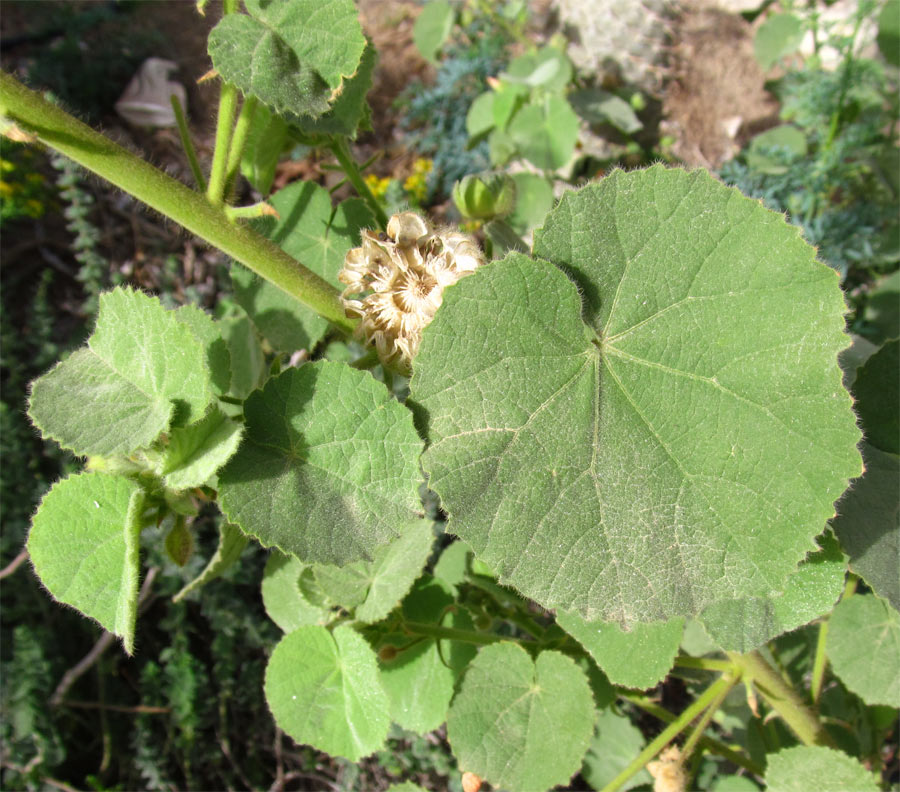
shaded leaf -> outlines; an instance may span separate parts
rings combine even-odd
[[[596,726],[596,732],[583,764],[582,775],[592,788],[598,790],[602,789],[633,761],[645,745],[645,740],[640,730],[632,724],[628,718],[618,714],[610,708],[599,713]],[[627,790],[643,784],[652,784],[652,780],[646,769],[642,769],[622,784],[618,789]]]
[[[219,538],[216,550],[200,574],[185,586],[172,598],[176,603],[188,594],[220,576],[239,559],[249,540],[237,527],[223,520],[219,527]]]
[[[300,627],[318,624],[325,624],[328,618],[328,612],[310,602],[304,595],[299,584],[300,576],[308,566],[295,557],[274,550],[270,553],[264,572],[261,589],[264,606],[269,617],[286,633],[292,632]]]
[[[188,489],[204,485],[237,451],[242,435],[242,425],[229,418],[216,408],[212,408],[202,420],[187,427],[176,428],[170,434],[168,444],[160,461],[159,472],[167,486],[174,489]]]
[[[413,28],[413,40],[417,48],[425,59],[434,63],[438,53],[449,36],[454,20],[454,11],[448,0],[432,0],[425,4],[415,21]]]
[[[900,613],[890,608],[884,600],[871,595],[855,595],[841,601],[835,608],[830,618],[827,640],[827,654],[834,672],[848,688],[870,705],[900,706],[900,665],[896,662],[900,655]]]

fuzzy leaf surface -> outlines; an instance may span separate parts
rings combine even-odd
[[[833,512],[833,503],[860,469],[858,430],[835,358],[846,342],[839,279],[781,217],[699,171],[689,173],[656,166],[640,173],[615,173],[602,182],[565,195],[534,238],[537,260],[513,253],[448,288],[442,307],[425,331],[410,387],[431,443],[422,462],[457,534],[507,582],[547,608],[577,610],[584,618],[629,624],[695,614],[712,601],[778,593]]]
[[[560,611],[556,614],[559,625],[579,642],[591,655],[613,684],[622,685],[630,688],[647,689],[654,686],[668,674],[672,667],[683,636],[684,620],[678,617],[665,622],[645,623],[635,625],[630,631],[626,632],[613,622],[587,622],[575,612]]]
[[[106,455],[125,454],[151,444],[173,422],[183,425],[201,418],[212,397],[205,350],[189,329],[155,299],[137,291],[119,288],[101,295],[97,323],[86,348],[80,349],[33,383],[28,414],[45,437],[51,438],[80,455]]]
[[[494,785],[512,791],[545,789],[567,782],[580,766],[593,734],[594,702],[587,678],[571,659],[553,651],[540,652],[535,662],[519,645],[504,642],[484,647],[466,671],[459,690],[451,705],[447,724],[448,738],[461,770],[473,772]]]
[[[699,617],[706,631],[722,649],[744,653],[751,651],[779,635],[797,628],[830,611],[843,590],[847,562],[837,542],[829,533],[820,538],[821,549],[802,562],[797,571],[788,578],[784,593],[768,598],[749,598],[738,600],[724,600],[707,606]]]
[[[900,665],[897,661],[900,656],[900,615],[883,600],[873,595],[856,595],[840,601],[830,617],[827,644],[828,657],[834,672],[848,688],[870,705],[900,706]]]
[[[311,270],[338,288],[342,288],[337,278],[347,252],[360,243],[360,229],[375,226],[374,218],[360,199],[348,199],[334,209],[327,190],[310,182],[295,182],[274,195],[269,202],[279,212],[280,218],[262,218],[254,222],[254,227]],[[232,266],[232,280],[237,301],[276,350],[290,352],[300,349],[311,349],[323,337],[329,326],[327,321],[286,293],[235,262]]]
[[[423,447],[413,425],[411,413],[391,397],[384,387],[367,373],[336,363],[322,361],[286,370],[245,401],[245,437],[240,449],[219,475],[221,508],[228,518],[266,546],[275,546],[305,561],[339,565],[373,556],[377,548],[399,535],[401,526],[415,518],[420,505],[417,491],[419,481],[418,458]]]
[[[838,751],[820,746],[797,746],[768,755],[765,779],[767,792],[808,792],[811,788],[823,792],[875,792],[879,789],[874,776],[856,760]]]
[[[129,479],[104,473],[84,473],[58,481],[44,498],[34,518],[26,547],[36,572],[54,598],[73,607],[122,639],[126,651],[131,655],[133,648],[138,596],[140,519],[144,501],[143,489]]]
[[[286,635],[274,649],[266,670],[265,693],[268,704],[278,725],[297,742],[310,745],[333,756],[341,756],[355,762],[383,747],[389,726],[387,696],[381,684],[375,654],[362,637],[350,627],[340,625],[332,633],[320,626],[306,626]]]
[[[316,117],[325,113],[342,89],[344,80],[356,72],[366,43],[353,0],[281,0],[275,3],[264,0],[244,0],[249,14],[230,14],[223,17],[210,34],[208,48],[214,66],[226,82],[234,84],[245,94],[253,95],[278,112]]]

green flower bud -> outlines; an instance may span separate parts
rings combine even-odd
[[[466,176],[455,184],[452,193],[454,204],[466,219],[487,221],[491,219],[504,217],[511,213],[515,205],[516,191],[515,182],[506,173],[486,173]]]

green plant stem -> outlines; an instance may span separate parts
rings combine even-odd
[[[734,665],[731,661],[708,658],[694,657],[686,655],[680,655],[675,660],[675,667],[689,668],[720,672],[723,673],[732,673],[736,670]]]
[[[721,678],[731,683],[722,688],[718,695],[710,704],[693,728],[691,733],[682,747],[682,754],[684,759],[690,757],[711,720],[734,686],[740,679],[740,673],[732,674],[726,674]]]
[[[378,223],[382,230],[386,228],[388,219],[384,210],[372,193],[362,176],[359,167],[350,152],[346,137],[332,137],[329,142],[329,148],[334,154],[340,165],[358,194],[367,204],[373,212]]]
[[[196,184],[199,190],[204,192],[208,187],[204,176],[192,141],[184,112],[178,97],[174,93],[169,97],[174,112],[181,142],[189,163],[190,168]]]
[[[253,117],[258,103],[255,97],[247,96],[244,101],[234,129],[228,153],[225,178],[225,193],[229,194],[235,183],[252,124]]]
[[[728,677],[722,677],[717,680],[708,688],[680,715],[675,718],[667,728],[645,747],[643,751],[633,760],[611,781],[600,792],[615,792],[630,778],[638,772],[695,719],[709,707],[719,696],[723,689],[728,690],[733,684],[733,680]]]
[[[733,749],[714,737],[704,735],[699,738],[698,744],[705,749],[726,759],[736,765],[743,768],[749,772],[760,776],[764,775],[765,768],[757,764],[742,752]],[[618,696],[628,701],[641,709],[666,723],[674,722],[676,716],[667,710],[643,696],[618,690]]]
[[[403,621],[400,627],[409,634],[444,640],[450,640],[479,645],[487,645],[504,641],[510,641],[521,644],[532,644],[533,642],[518,640],[493,634],[440,626],[433,624]]]
[[[230,148],[235,115],[238,99],[238,92],[235,86],[223,81],[221,85],[220,97],[218,110],[214,152],[207,191],[207,199],[215,206],[220,208],[224,203],[226,184],[226,169]]]
[[[830,747],[836,747],[832,739],[815,713],[804,702],[801,697],[764,658],[757,650],[744,654],[728,652],[728,655],[741,671],[745,679],[751,681],[768,705],[783,719],[804,745],[820,745]]]
[[[36,136],[40,141],[72,159],[174,221],[251,269],[306,305],[345,332],[351,332],[355,322],[345,317],[338,290],[265,238],[250,229],[230,222],[221,208],[212,206],[203,195],[192,190],[145,162],[47,101],[38,93],[26,88],[11,76],[0,71],[0,111],[26,131]]]
[[[842,70],[840,91],[836,108],[831,116],[828,135],[824,144],[824,150],[830,149],[840,130],[840,124],[847,93],[851,82],[852,69],[854,65],[854,50],[856,42],[863,20],[863,14],[857,9],[856,21],[851,36]]]
[[[829,625],[829,617],[826,616],[820,624],[818,633],[811,679],[810,694],[813,705],[818,704],[823,686],[827,662],[827,654],[826,650]],[[839,601],[851,596],[855,593],[858,583],[858,577],[852,573],[848,575]]]

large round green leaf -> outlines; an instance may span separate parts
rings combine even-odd
[[[565,195],[535,237],[535,255],[554,263],[512,254],[453,285],[424,337],[411,384],[431,445],[422,461],[458,535],[507,582],[547,607],[578,610],[586,619],[632,623],[695,614],[712,601],[777,593],[820,534],[849,478],[859,474],[858,431],[835,357],[847,342],[838,277],[781,217],[700,171],[690,173],[656,167],[633,174],[617,173],[600,183]]]

